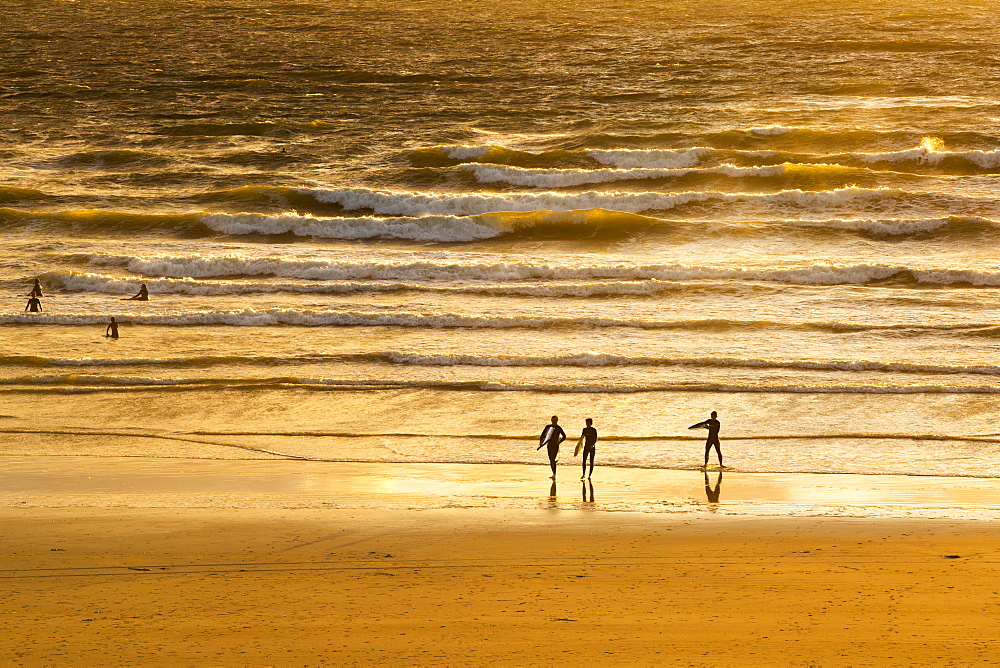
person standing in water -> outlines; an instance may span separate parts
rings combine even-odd
[[[149,301],[148,292],[146,284],[141,284],[139,292],[135,295],[126,300],[130,300]]]
[[[42,288],[39,279],[34,279],[34,283],[33,287],[29,296],[42,297]]]
[[[566,435],[564,431],[558,424],[558,416],[552,416],[551,423],[544,428],[540,436],[540,444],[536,451],[546,446],[552,472],[551,479],[555,480],[556,476],[557,457],[559,450],[559,445],[566,439]]]
[[[33,292],[29,295],[29,299],[25,307],[25,311],[35,312],[39,312],[43,310],[41,302],[39,298],[40,295]]]
[[[581,437],[584,441],[584,445],[582,453],[582,464],[583,468],[581,480],[588,479],[591,477],[593,471],[595,452],[596,454],[597,430],[592,426],[593,421],[590,417],[585,420],[586,426],[582,432]],[[590,463],[590,474],[587,473],[587,467],[588,455]]]
[[[115,339],[119,339],[118,324],[115,318],[116,317],[112,317],[110,323],[107,328],[105,336]]]
[[[703,470],[707,468],[711,448],[714,446],[718,456],[720,469],[723,467],[721,449],[719,435],[721,424],[717,417],[717,411],[712,411],[709,419],[691,426],[689,429],[705,428],[709,430],[705,446],[705,456]]]

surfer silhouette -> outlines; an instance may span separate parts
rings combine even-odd
[[[34,283],[33,287],[29,296],[42,297],[42,288],[39,279],[34,279]]]
[[[552,474],[551,479],[555,480],[556,474],[557,458],[559,450],[559,445],[566,439],[566,435],[564,431],[558,424],[558,416],[552,416],[550,424],[545,427],[542,431],[539,439],[540,443],[536,451],[546,446]]]
[[[582,473],[581,480],[589,479],[593,473],[594,461],[596,450],[596,444],[598,437],[597,430],[592,426],[593,421],[590,417],[585,420],[586,426],[582,431],[581,438],[585,440],[582,455]],[[590,463],[590,474],[587,473],[587,466],[588,456]]]
[[[25,308],[25,311],[35,312],[39,312],[43,310],[39,295],[34,292],[33,291],[30,295]]]
[[[116,317],[112,317],[108,326],[106,332],[105,336],[115,339],[119,339],[118,324],[115,318]]]
[[[722,470],[719,470],[718,473],[714,488],[710,485],[709,477],[707,471],[704,472],[704,482],[707,499],[709,504],[718,504],[720,500],[722,475],[723,476]]]
[[[141,284],[139,292],[135,295],[131,297],[127,298],[127,300],[131,300],[148,301],[148,292],[146,284]]]
[[[705,456],[703,470],[707,468],[710,451],[713,446],[716,450],[719,461],[719,466],[723,468],[721,449],[719,435],[721,424],[717,417],[717,411],[712,411],[709,419],[690,426],[689,429],[705,428],[709,430],[705,446]]]

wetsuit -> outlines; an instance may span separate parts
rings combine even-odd
[[[37,296],[33,293],[31,297],[28,301],[26,306],[25,311],[36,312],[43,311],[42,306],[40,301]]]
[[[117,339],[119,338],[118,327],[117,321],[110,324],[106,330],[106,336],[109,336],[110,338]]]
[[[551,468],[554,476],[556,471],[556,459],[558,455],[560,443],[567,438],[563,429],[559,425],[553,424],[549,424],[543,430],[540,436],[540,445],[546,445]]]
[[[719,438],[719,434],[721,427],[720,421],[714,418],[711,418],[691,426],[689,429],[700,428],[707,428],[709,433],[705,445],[705,464],[707,465],[709,454],[712,447],[715,447],[719,460],[720,467],[722,464],[722,459],[720,442]]]
[[[586,476],[588,456],[590,463],[590,471],[592,475],[594,463],[594,459],[596,451],[596,444],[598,436],[596,428],[589,426],[584,428],[581,435],[584,439],[584,446],[582,454],[583,474]]]

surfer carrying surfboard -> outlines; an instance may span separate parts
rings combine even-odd
[[[586,426],[582,432],[580,439],[583,445],[583,451],[582,464],[583,468],[581,480],[588,479],[591,477],[593,471],[595,452],[596,454],[597,430],[592,426],[593,421],[590,417],[585,420]],[[588,455],[590,463],[590,473],[587,472],[587,467]]]
[[[710,419],[698,423],[689,427],[689,429],[705,428],[709,430],[705,446],[705,456],[703,470],[707,469],[708,461],[711,448],[715,447],[718,456],[720,468],[723,468],[722,457],[719,436],[721,424],[717,417],[717,412],[712,410]]]
[[[551,479],[555,480],[556,472],[557,458],[560,444],[566,439],[566,435],[564,431],[558,424],[558,416],[552,416],[551,423],[542,430],[540,437],[540,443],[536,451],[546,446],[552,472]]]

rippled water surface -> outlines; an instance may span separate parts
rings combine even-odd
[[[698,434],[684,428],[719,410],[728,465],[748,472],[808,471],[997,476],[1000,302],[1000,120],[998,28],[989,2],[802,2],[792,10],[763,2],[504,2],[116,2],[8,2],[0,11],[0,286],[6,297],[0,312],[0,425],[15,452],[42,446],[24,435],[39,429],[65,435],[54,451],[121,453],[110,434],[153,434],[218,444],[313,458],[386,461],[537,462],[531,439],[553,412],[575,433],[592,416],[603,436],[600,459],[621,466],[682,468],[700,464]],[[43,284],[42,313],[23,312],[33,278]],[[122,321],[119,341],[101,337],[111,315]],[[145,283],[151,301],[123,301]]]

